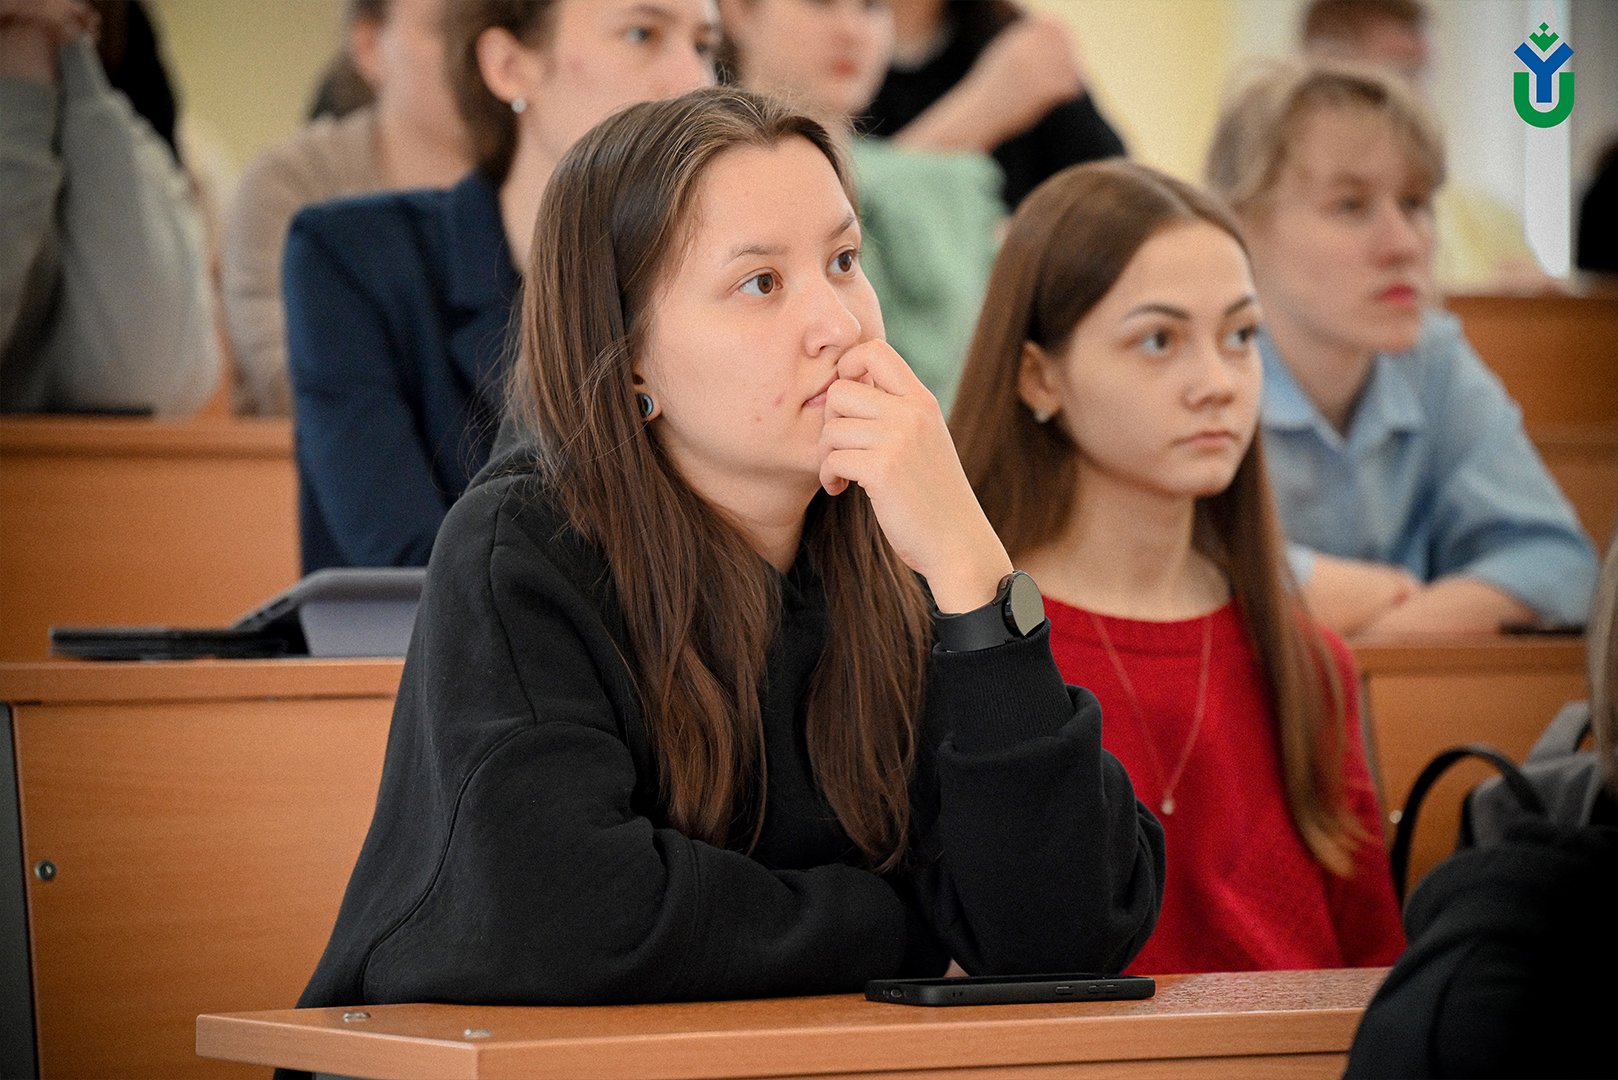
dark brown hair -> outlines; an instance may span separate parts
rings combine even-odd
[[[1408,31],[1419,33],[1425,30],[1427,19],[1426,7],[1418,0],[1315,0],[1306,9],[1300,26],[1302,42],[1307,46],[1325,42],[1354,44],[1378,22],[1391,22]]]
[[[733,89],[709,89],[631,107],[598,125],[564,156],[545,191],[533,244],[522,311],[522,346],[509,391],[510,405],[541,446],[541,472],[572,526],[604,552],[623,613],[663,796],[673,823],[693,837],[723,845],[744,822],[756,843],[762,824],[765,766],[759,689],[780,613],[780,580],[735,527],[684,482],[635,408],[633,373],[663,281],[684,255],[702,176],[713,159],[733,148],[766,148],[800,137],[823,153],[852,197],[848,166],[827,128],[768,99]],[[909,826],[909,787],[931,632],[929,608],[918,583],[883,538],[866,495],[855,487],[834,499],[819,492],[808,508],[803,545],[826,590],[829,631],[808,695],[805,737],[816,780],[846,832],[873,865],[894,866],[904,854]]]
[[[457,109],[465,125],[475,166],[497,185],[503,183],[509,171],[517,145],[517,121],[509,103],[500,100],[485,83],[478,60],[476,43],[485,30],[503,29],[529,48],[548,44],[558,0],[447,0],[445,11],[446,72],[452,87]]]
[[[963,465],[986,514],[1014,559],[1056,538],[1074,510],[1078,492],[1077,448],[1059,424],[1037,422],[1019,395],[1018,378],[1025,343],[1031,342],[1052,355],[1064,354],[1078,324],[1113,286],[1145,241],[1165,229],[1186,222],[1207,222],[1243,243],[1237,223],[1218,201],[1188,184],[1136,163],[1108,161],[1067,168],[1041,184],[1017,209],[994,267],[950,421]],[[1230,485],[1218,494],[1197,500],[1193,544],[1229,577],[1279,726],[1285,784],[1294,823],[1317,860],[1336,874],[1351,872],[1353,847],[1366,839],[1345,798],[1342,783],[1345,696],[1330,649],[1306,613],[1285,575],[1284,548],[1265,473],[1261,435],[1257,432]]]

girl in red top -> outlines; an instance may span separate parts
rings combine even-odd
[[[1253,339],[1261,318],[1244,245],[1235,222],[1219,204],[1193,187],[1139,165],[1115,161],[1073,167],[1049,179],[1020,206],[997,261],[951,420],[966,474],[1014,560],[1041,582],[1052,627],[1052,650],[1065,677],[1092,688],[1104,708],[1103,745],[1125,763],[1141,799],[1158,813],[1168,835],[1166,893],[1158,928],[1130,970],[1146,973],[1337,967],[1391,963],[1404,943],[1358,722],[1352,659],[1341,643],[1311,621],[1290,585],[1256,431],[1262,369]]]

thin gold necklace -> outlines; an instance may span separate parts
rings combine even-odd
[[[1211,663],[1212,627],[1212,612],[1203,617],[1203,648],[1197,695],[1189,735],[1172,774],[1166,780],[1155,746],[1152,728],[1148,723],[1132,683],[1101,619],[1093,612],[1085,610],[1114,668],[1136,719],[1149,759],[1163,792],[1160,807],[1163,815],[1172,815],[1176,806],[1173,793],[1187,766],[1197,740],[1204,716]]]

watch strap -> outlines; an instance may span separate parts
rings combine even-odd
[[[1027,637],[1044,623],[1043,600],[1032,578],[1023,571],[1014,571],[1002,579],[995,597],[989,603],[966,612],[949,614],[934,612],[935,644],[949,652],[967,652],[992,648]]]

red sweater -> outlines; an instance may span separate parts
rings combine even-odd
[[[1066,680],[1093,690],[1103,707],[1103,745],[1125,764],[1141,800],[1159,816],[1167,836],[1166,894],[1156,931],[1129,970],[1144,974],[1390,965],[1405,944],[1381,832],[1378,804],[1366,764],[1358,717],[1356,678],[1350,653],[1335,636],[1327,635],[1349,698],[1345,781],[1350,803],[1372,841],[1360,848],[1353,877],[1340,879],[1316,863],[1294,825],[1285,797],[1277,727],[1234,601],[1213,613],[1210,671],[1203,724],[1175,789],[1173,814],[1162,814],[1163,784],[1182,758],[1191,726],[1205,640],[1203,619],[1164,623],[1100,617],[1153,730],[1145,733],[1091,620],[1084,610],[1047,599],[1053,653]],[[1160,772],[1141,740],[1150,734]]]

